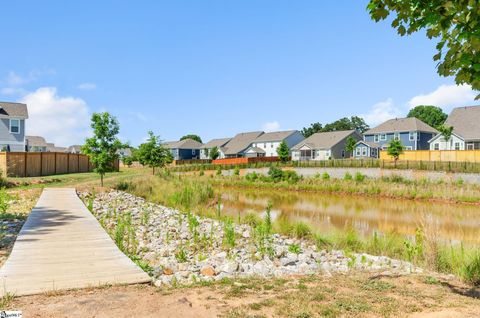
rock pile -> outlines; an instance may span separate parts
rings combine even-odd
[[[347,272],[351,270],[387,270],[395,273],[404,274],[420,270],[409,263],[381,256],[374,256],[366,254],[348,253],[337,250],[318,250],[314,243],[308,240],[295,239],[277,234],[260,235],[256,228],[243,224],[238,224],[200,217],[173,209],[147,202],[143,199],[121,191],[112,191],[96,195],[92,201],[93,213],[113,236],[122,216],[129,215],[130,222],[126,233],[133,232],[135,238],[134,249],[136,254],[151,266],[156,285],[189,284],[204,280],[219,280],[226,277],[234,277],[254,275],[264,277],[280,276],[296,274],[309,274],[321,272],[328,275],[334,272]],[[89,199],[90,193],[79,193],[86,203]]]

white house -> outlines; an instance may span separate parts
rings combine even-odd
[[[294,146],[303,140],[304,140],[304,137],[300,131],[294,130],[290,130],[288,131],[284,131],[264,133],[254,140],[253,141],[249,148],[245,152],[246,157],[273,157],[277,156],[277,149],[284,140],[290,150]]]
[[[225,158],[224,149],[225,145],[233,138],[222,138],[218,139],[213,139],[208,142],[208,143],[204,144],[201,150],[200,155],[200,159],[211,159],[210,156],[210,151],[216,146],[219,151],[219,157],[216,159],[221,159]]]
[[[351,137],[358,141],[362,139],[362,135],[355,130],[349,130],[347,131],[334,131],[330,132],[316,133],[297,144],[292,149],[292,160],[319,160],[338,159],[347,158],[351,155],[346,149],[346,139],[351,136]]]
[[[453,133],[447,142],[446,138],[441,134],[438,134],[429,141],[430,146],[430,150],[480,150],[480,106],[470,106],[468,107],[462,107],[454,108],[443,125],[447,127],[453,127]]]

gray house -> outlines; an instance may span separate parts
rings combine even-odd
[[[251,132],[239,133],[228,142],[225,146],[220,149],[221,155],[225,158],[230,158],[245,157],[246,151],[250,146],[255,139],[264,134],[264,131],[257,131],[255,132]]]
[[[470,106],[468,107],[462,107],[454,108],[448,117],[444,125],[447,127],[453,127],[453,132],[448,141],[440,134],[437,135],[430,140],[430,150],[480,150],[480,106]]]
[[[203,146],[202,144],[194,140],[190,139],[184,139],[186,140],[166,142],[162,144],[165,148],[170,150],[174,160],[183,160],[200,159],[200,151]]]
[[[318,160],[339,159],[348,158],[350,154],[346,149],[346,142],[349,137],[353,138],[357,141],[362,139],[362,135],[355,130],[349,130],[345,131],[334,131],[330,132],[316,133],[297,144],[292,149],[292,160],[296,161],[303,160],[301,161]]]
[[[253,141],[251,145],[245,152],[247,157],[273,157],[277,156],[277,149],[284,140],[289,149],[305,139],[301,132],[296,130],[290,130],[288,131],[282,131],[265,133],[261,135]]]
[[[224,158],[224,154],[222,150],[225,150],[225,145],[233,138],[221,138],[219,139],[213,139],[208,142],[208,143],[204,144],[201,150],[200,155],[200,159],[211,159],[210,156],[210,151],[215,147],[217,147],[219,151],[219,157],[216,159],[222,159]]]
[[[439,132],[427,124],[416,118],[412,117],[407,118],[397,118],[389,120],[372,129],[365,132],[363,142],[357,143],[354,153],[355,158],[373,157],[375,155],[377,158],[380,150],[385,150],[392,140],[400,140],[407,151],[408,150],[429,150],[429,140]]]
[[[0,102],[0,149],[3,151],[12,151],[23,152],[26,150],[25,135],[25,122],[28,117],[27,105],[20,103]]]
[[[47,146],[48,146],[46,141],[43,137],[39,136],[27,136],[25,137],[26,143],[26,151],[31,152],[46,152],[47,150]]]

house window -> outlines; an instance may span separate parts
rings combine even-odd
[[[194,149],[192,149],[192,155],[195,155],[196,154],[196,150]]]
[[[274,146],[272,142],[271,144],[271,148],[275,147]]]
[[[20,120],[18,119],[10,119],[10,133],[17,134],[21,133],[20,132]]]
[[[455,150],[460,150],[460,143],[459,142],[455,142]]]
[[[357,147],[355,151],[356,152],[356,156],[361,156],[361,151],[360,147]]]
[[[345,150],[342,150],[341,154],[342,158],[345,158]]]
[[[379,140],[379,135],[375,134],[374,137],[374,142],[378,142]]]
[[[434,146],[434,150],[439,150],[439,143],[435,143]]]
[[[418,132],[416,134],[417,139],[416,137],[417,141],[421,140],[420,139],[421,134],[422,133]],[[433,139],[433,134],[432,137]]]
[[[367,147],[362,147],[362,156],[367,156]]]
[[[414,141],[416,138],[416,133],[414,132],[409,132],[409,139],[410,141]]]
[[[267,145],[266,147],[266,143],[264,143],[264,149],[266,149]]]
[[[380,134],[379,136],[379,140],[382,141],[386,141],[387,139],[387,134]]]
[[[394,140],[400,140],[400,136],[398,132],[395,132],[394,135]]]
[[[468,143],[467,146],[467,150],[474,150],[474,144],[472,143]]]

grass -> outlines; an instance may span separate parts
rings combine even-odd
[[[272,206],[268,203],[263,220],[250,212],[237,220],[252,226],[252,235],[262,256],[272,254],[271,237],[273,232],[279,233],[300,239],[315,241],[319,248],[344,250],[348,253],[356,252],[387,256],[392,258],[406,260],[418,266],[446,273],[452,273],[475,285],[478,279],[475,275],[480,271],[479,260],[473,257],[475,251],[473,247],[469,247],[439,243],[434,234],[424,233],[425,229],[420,225],[414,238],[410,238],[394,233],[387,233],[382,235],[375,233],[368,237],[364,237],[351,227],[347,226],[343,229],[320,234],[316,232],[308,223],[300,221],[293,222],[283,217],[272,221],[270,213]],[[235,235],[233,229],[232,221],[222,214],[220,199],[212,189],[217,185],[233,185],[244,184],[249,185],[274,186],[280,189],[286,188],[308,186],[326,186],[334,184],[347,188],[352,187],[369,187],[374,181],[362,177],[352,176],[352,180],[336,180],[313,178],[302,180],[295,184],[284,182],[275,183],[256,181],[252,183],[237,177],[222,178],[200,177],[194,178],[182,175],[173,175],[168,173],[141,179],[128,185],[128,191],[147,200],[208,217],[220,219],[223,223],[224,239],[224,247],[229,248],[235,247]],[[447,187],[445,191],[454,185],[446,183],[436,184],[421,182],[406,184],[405,179],[395,178],[391,180],[376,180],[375,185],[395,192],[398,186],[405,187],[415,186],[417,190],[421,187]],[[275,170],[272,174],[279,173]],[[461,187],[467,187],[464,183]],[[465,189],[461,190],[466,193]]]
[[[283,179],[276,174],[274,177],[266,177],[259,174],[254,179],[252,176],[253,172],[246,175],[245,178],[233,178],[223,177],[211,178],[211,184],[214,186],[220,186],[250,188],[259,188],[277,190],[302,191],[338,194],[381,197],[394,198],[400,198],[414,200],[430,200],[460,203],[473,203],[480,204],[480,185],[476,184],[439,181],[431,181],[427,179],[409,180],[399,176],[382,177],[377,179],[369,178],[359,172],[354,175],[347,172],[343,179],[326,178],[316,176],[309,178],[302,178],[298,177]]]
[[[4,310],[7,309],[14,300],[15,298],[14,294],[10,293],[7,292],[4,296],[0,298],[0,310]]]

